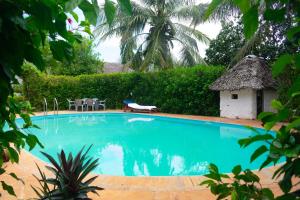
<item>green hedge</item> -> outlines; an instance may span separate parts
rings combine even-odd
[[[222,67],[208,66],[198,66],[191,68],[178,68],[164,71],[147,73],[128,73],[106,74],[82,75],[74,77],[68,76],[47,76],[29,67],[25,67],[23,78],[24,94],[36,110],[41,110],[43,97],[46,97],[51,108],[54,96],[59,100],[60,109],[67,109],[67,98],[73,99],[78,98],[92,98],[107,99],[107,107],[113,109],[117,109],[122,107],[122,101],[127,98],[133,98],[138,104],[151,105],[156,105],[162,112],[205,115],[210,115],[215,116],[219,114],[219,94],[208,89],[209,85],[224,72]],[[132,97],[129,96],[132,92]]]

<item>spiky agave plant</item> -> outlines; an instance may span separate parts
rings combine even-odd
[[[54,178],[47,178],[45,174],[41,170],[37,165],[41,178],[35,177],[39,182],[41,188],[35,188],[32,186],[33,189],[40,199],[46,200],[50,200],[81,199],[89,199],[87,195],[90,192],[97,194],[97,190],[102,190],[102,188],[95,186],[89,186],[98,176],[94,176],[85,181],[85,179],[90,172],[97,167],[98,163],[98,159],[94,160],[86,155],[90,149],[91,145],[83,154],[84,146],[74,158],[70,152],[67,159],[64,151],[62,150],[58,157],[59,163],[53,157],[46,153],[42,152],[42,153],[50,162],[54,166],[47,166],[47,169],[53,172]]]

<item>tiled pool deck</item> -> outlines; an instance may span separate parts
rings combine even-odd
[[[100,175],[93,183],[105,189],[99,192],[100,196],[94,195],[89,196],[93,199],[112,200],[118,200],[122,199],[131,200],[195,200],[211,200],[216,199],[205,186],[199,186],[199,183],[206,178],[202,176],[189,176],[167,177],[134,177],[114,176]],[[45,169],[45,163],[41,161],[26,151],[22,151],[19,164],[7,164],[6,168],[8,172],[15,172],[25,182],[25,186],[20,182],[18,182],[6,175],[1,175],[1,180],[4,180],[13,185],[18,198],[9,195],[1,190],[2,195],[0,199],[32,199],[36,196],[30,185],[37,186],[37,182],[32,174],[39,175],[35,163],[36,163],[41,167],[44,172],[48,172]],[[261,127],[260,122],[253,120],[238,120],[215,117],[210,117],[186,115],[169,114],[161,113],[155,113],[154,115],[201,120],[205,120],[252,126],[257,127]],[[256,173],[261,177],[261,182],[263,186],[272,188],[275,193],[279,195],[280,191],[275,181],[271,179],[273,173],[275,169],[273,166]],[[77,113],[73,111],[60,111],[59,114]],[[120,110],[106,111],[105,112],[123,112]],[[36,113],[36,115],[41,115],[44,113]]]

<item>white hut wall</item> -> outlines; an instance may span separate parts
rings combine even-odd
[[[220,91],[220,116],[223,117],[231,118],[250,119],[255,119],[257,115],[257,105],[256,94],[256,90],[250,89],[240,89],[242,90],[230,91]]]

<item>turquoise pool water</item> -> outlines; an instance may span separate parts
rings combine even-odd
[[[139,114],[123,113],[82,113],[78,114],[38,117],[32,117],[33,122],[42,129],[32,129],[31,132],[35,134],[45,146],[44,151],[55,157],[62,148],[67,152],[77,153],[84,145],[93,145],[89,155],[99,159],[99,166],[94,172],[100,174],[128,176],[169,176],[192,175],[204,175],[207,171],[207,167],[209,163],[214,163],[219,166],[222,172],[230,172],[233,166],[240,163],[244,168],[257,169],[263,158],[254,163],[250,164],[249,160],[252,153],[261,143],[254,144],[245,149],[241,149],[237,143],[238,139],[247,137],[255,133],[239,125],[234,125],[204,121],[180,119]],[[36,148],[31,152],[41,159],[47,161],[40,153],[41,148]]]

